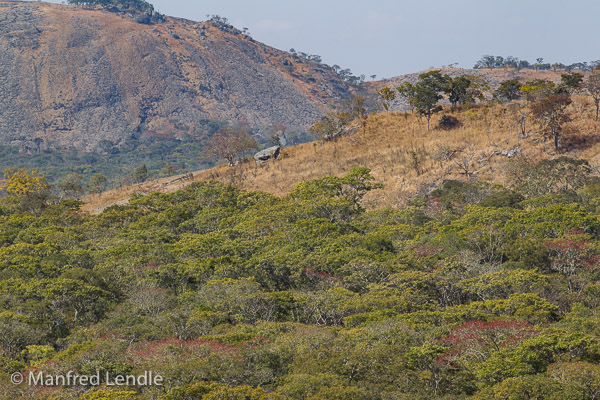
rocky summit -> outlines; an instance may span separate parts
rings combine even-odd
[[[345,96],[351,88],[329,67],[264,45],[222,21],[195,22],[171,17],[160,23],[145,24],[135,15],[89,7],[70,6],[35,2],[12,2],[0,2],[0,144],[38,149],[69,148],[93,151],[103,139],[116,143],[136,133],[148,132],[183,135],[194,130],[202,120],[229,121],[248,124],[264,131],[273,124],[283,124],[290,129],[305,129],[326,111],[329,104]]]

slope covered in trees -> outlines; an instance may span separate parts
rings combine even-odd
[[[0,203],[0,393],[5,398],[116,399],[483,399],[526,398],[528,392],[546,399],[594,399],[598,390],[600,321],[598,303],[600,263],[600,183],[586,162],[563,158],[537,163],[520,162],[521,178],[511,191],[493,183],[447,181],[429,195],[415,198],[408,208],[365,211],[362,197],[382,190],[366,168],[355,168],[343,178],[327,177],[298,184],[288,196],[280,198],[262,192],[248,192],[217,183],[196,183],[174,194],[135,195],[128,205],[111,207],[95,217],[78,214],[78,202],[53,200],[40,180],[23,173],[6,182],[12,189]],[[151,371],[165,378],[164,387],[34,387],[10,384],[10,374],[31,370],[53,375],[73,371],[113,376]]]

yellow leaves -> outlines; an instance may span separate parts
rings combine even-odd
[[[87,393],[80,397],[80,400],[120,400],[133,399],[137,396],[135,391],[114,391],[106,389],[102,389],[95,392]]]
[[[53,347],[48,345],[28,345],[21,353],[21,357],[26,360],[34,367],[44,363],[51,359],[56,353]]]
[[[4,179],[0,180],[0,190],[5,190],[8,194],[17,196],[35,194],[43,193],[49,186],[45,177],[38,175],[38,171],[34,169],[29,174],[25,168],[16,168],[8,168],[4,170]]]

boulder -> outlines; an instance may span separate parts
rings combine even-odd
[[[254,158],[257,163],[264,163],[268,161],[270,159],[279,159],[280,155],[280,151],[281,147],[279,146],[274,146],[265,149],[258,152],[254,155]]]
[[[510,158],[512,158],[516,156],[522,152],[522,148],[518,146],[513,149],[505,149],[500,152],[501,153],[495,152],[495,154],[500,154],[503,156]]]

